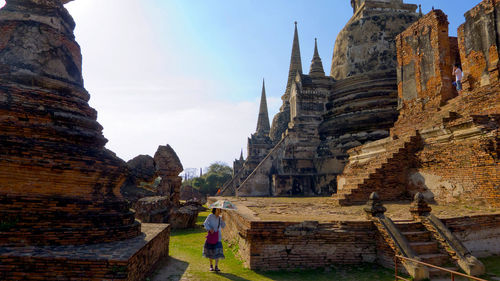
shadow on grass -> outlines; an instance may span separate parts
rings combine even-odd
[[[218,272],[220,273],[216,273],[216,274],[224,277],[230,280],[235,281],[251,281],[251,280],[240,277],[230,273],[224,273]]]
[[[301,269],[274,271],[255,271],[260,275],[276,281],[307,280],[327,280],[350,281],[354,280],[359,281],[371,281],[375,280],[382,281],[390,281],[394,280],[394,273],[390,270],[375,264],[371,264],[367,263],[354,266],[352,265],[340,265],[324,268],[299,270]]]
[[[181,280],[189,265],[187,262],[171,257],[166,257],[160,262],[158,266],[158,270],[155,271],[151,277],[145,280],[160,281],[177,281]]]
[[[486,274],[482,277],[488,277],[484,279],[486,279],[494,277],[496,278],[500,277],[500,256],[489,256],[491,257],[481,258],[480,257],[480,261],[485,265],[486,269]],[[492,280],[494,279],[489,279]]]

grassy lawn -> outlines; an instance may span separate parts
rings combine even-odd
[[[216,274],[208,271],[209,265],[208,259],[202,257],[202,249],[206,234],[202,227],[192,230],[178,230],[172,231],[170,246],[170,259],[150,278],[155,281],[178,280],[235,280],[239,281],[252,280],[313,280],[317,281],[326,280],[335,280],[344,281],[351,280],[366,281],[377,280],[382,281],[395,279],[392,271],[373,264],[369,264],[352,266],[336,266],[331,268],[315,270],[302,270],[271,272],[255,271],[244,268],[241,261],[235,257],[235,249],[229,248],[227,243],[224,242],[224,251],[226,258],[220,262],[221,273]],[[203,212],[199,214],[198,225],[201,225],[209,213]]]
[[[500,276],[500,256],[492,256],[494,257],[483,258],[479,259],[482,261],[486,268],[486,271],[487,275],[491,275]]]
[[[209,212],[201,212],[198,218],[198,228],[187,230],[176,230],[172,231],[170,244],[170,258],[162,265],[148,281],[166,281],[193,280],[197,281],[214,280],[234,280],[238,281],[253,280],[265,281],[268,280],[285,280],[289,281],[298,280],[313,280],[317,281],[326,280],[332,280],[345,281],[352,280],[361,281],[378,280],[376,281],[394,280],[393,271],[384,268],[374,264],[368,264],[352,266],[335,266],[330,268],[314,270],[302,270],[271,272],[259,271],[255,271],[244,268],[242,263],[235,255],[236,249],[230,248],[225,241],[224,246],[226,259],[221,261],[220,266],[222,273],[218,273],[208,272],[209,264],[208,260],[202,257],[202,249],[206,234],[205,230],[201,226]],[[500,256],[481,259],[487,269],[487,273],[483,278],[489,279],[493,276],[500,276]]]

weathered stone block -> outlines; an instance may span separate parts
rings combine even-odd
[[[496,0],[483,0],[477,6],[465,13],[466,22],[459,27],[458,32],[458,38],[461,58],[464,75],[463,83],[466,90],[470,90],[493,83],[499,80],[499,52],[498,39],[500,35],[500,31],[498,27],[500,24],[500,2]]]
[[[453,78],[451,74],[452,70],[452,63],[456,58],[456,54],[452,54],[450,46],[450,40],[448,36],[448,25],[447,16],[440,10],[433,10],[413,24],[406,30],[396,37],[396,45],[398,49],[398,93],[402,109],[413,106],[430,107],[438,107],[453,96],[452,87]]]

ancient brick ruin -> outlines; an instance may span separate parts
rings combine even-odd
[[[254,270],[280,270],[322,268],[343,264],[375,263],[394,269],[394,255],[409,253],[412,257],[428,263],[444,266],[454,270],[460,269],[475,275],[484,273],[484,266],[474,258],[500,254],[500,220],[498,212],[490,214],[464,215],[462,210],[438,219],[432,215],[434,211],[424,202],[417,201],[410,205],[394,204],[388,212],[376,195],[364,206],[351,206],[340,209],[327,209],[336,199],[325,199],[325,202],[313,204],[297,199],[286,204],[279,198],[266,198],[265,202],[260,198],[229,198],[238,206],[238,212],[230,211],[222,213],[227,226],[222,233],[224,238],[238,245],[238,252],[247,267]],[[439,271],[415,268],[399,264],[401,270],[415,277],[414,271],[423,271],[423,275],[429,277],[443,277]],[[352,215],[345,215],[354,209],[365,209],[366,217],[357,212]],[[213,202],[218,197],[211,197],[208,202]]]
[[[463,70],[465,74],[464,81],[464,90],[472,90],[479,87],[497,82],[499,78],[499,38],[499,11],[498,9],[499,1],[494,0],[483,1],[465,14],[466,22],[459,27],[458,31],[460,54]]]
[[[240,155],[240,158],[235,160],[233,164],[233,176],[231,180],[226,183],[222,189],[225,193],[229,192],[233,194],[239,187],[257,167],[268,154],[273,147],[273,143],[270,136],[270,126],[269,122],[265,86],[264,80],[263,82],[258,119],[256,131],[248,140],[247,151],[247,159],[243,159],[243,151]],[[263,193],[267,195],[267,191]]]
[[[132,203],[132,207],[136,214],[136,218],[142,222],[149,223],[169,223],[172,228],[191,228],[195,226],[198,213],[202,208],[200,202],[189,202],[182,204],[180,201],[182,179],[179,175],[183,170],[182,163],[171,146],[167,144],[166,146],[160,144],[153,158],[148,155],[140,155],[127,162],[129,170],[129,176],[126,182],[122,185],[121,190],[122,195]]]
[[[459,28],[458,48],[461,52],[459,57],[453,43],[457,39],[448,37],[448,24],[446,15],[441,10],[434,10],[422,18],[397,37],[398,55],[398,75],[399,117],[391,131],[390,137],[349,150],[349,162],[339,180],[337,199],[340,204],[353,204],[365,202],[372,191],[377,191],[384,200],[395,200],[409,198],[419,191],[423,193],[427,199],[443,204],[462,202],[470,202],[498,206],[499,189],[498,134],[500,122],[500,96],[498,74],[492,67],[481,69],[483,80],[482,85],[470,84],[459,96],[450,84],[454,78],[451,73],[452,65],[461,60],[466,78],[480,73],[468,71],[473,67],[484,66],[484,61],[477,61],[477,56],[469,55],[474,53],[493,58],[491,50],[497,50],[496,39],[478,47],[475,36],[464,36],[463,30],[473,22],[474,28],[487,29],[490,24],[487,19],[498,9],[498,2],[484,1],[466,14],[466,23]],[[491,12],[472,18],[470,13],[481,8]],[[498,39],[498,33],[493,34]]]
[[[367,0],[350,2],[353,7],[354,15],[337,37],[334,50],[330,75],[326,76],[316,47],[308,76],[303,73],[299,45],[297,26],[295,28],[288,80],[282,106],[274,118],[269,135],[272,141],[269,154],[260,157],[261,163],[254,169],[238,175],[238,180],[224,186],[223,195],[258,196],[306,195],[329,195],[336,192],[337,187],[336,176],[342,173],[348,157],[347,150],[365,143],[386,137],[397,118],[397,95],[396,54],[395,37],[418,19],[417,6],[412,4],[406,4],[401,0],[390,1]]]
[[[238,195],[229,199],[237,202],[239,212],[224,212],[228,227],[224,237],[239,244],[239,252],[248,267],[254,269],[284,269],[322,267],[345,263],[374,262],[394,269],[394,256],[399,255],[475,275],[482,275],[486,268],[476,257],[500,254],[500,216],[498,212],[500,193],[499,132],[500,122],[499,41],[499,1],[484,0],[465,14],[465,23],[458,28],[458,37],[449,37],[447,16],[440,10],[434,9],[425,15],[415,13],[416,6],[397,1],[352,0],[354,15],[336,39],[331,75],[325,77],[316,47],[309,75],[303,74],[298,53],[298,39],[295,35],[290,72],[295,78],[283,97],[284,103],[270,130],[276,132],[280,122],[289,117],[280,139],[271,133],[274,146],[253,171],[237,185],[226,185],[222,195]],[[397,268],[418,280],[437,277],[440,273],[434,270],[399,260]],[[254,196],[328,195],[327,204],[303,203],[307,198],[292,198],[293,202],[285,204],[283,198],[238,198]],[[458,205],[485,209],[481,215],[457,214],[440,217],[432,210],[438,206],[455,212]],[[459,94],[453,86],[452,66],[457,63],[462,65],[464,74],[464,89]],[[382,202],[393,202],[398,210],[406,210],[412,216],[403,218],[387,214]],[[335,215],[362,207],[367,218]],[[377,30],[387,30],[392,37],[377,37]],[[273,201],[269,207],[260,204],[264,199]],[[241,156],[234,164],[244,166],[244,160]],[[312,213],[305,216],[294,209]]]
[[[417,191],[423,192],[426,198],[442,203],[469,201],[498,205],[498,132],[499,120],[497,24],[498,1],[483,1],[465,14],[465,23],[460,26],[457,38],[448,36],[448,18],[441,10],[434,10],[425,16],[415,13],[416,5],[405,4],[401,1],[352,1],[354,15],[337,37],[330,76],[324,75],[319,54],[315,51],[309,76],[302,73],[297,32],[295,28],[290,74],[295,77],[285,93],[282,109],[275,118],[270,132],[276,132],[282,116],[290,115],[280,140],[270,133],[274,145],[255,168],[240,175],[237,184],[225,184],[223,195],[253,196],[322,195],[333,194],[338,204],[364,204],[373,190],[386,200],[410,200]],[[462,63],[464,75],[464,90],[460,96],[451,84],[455,80],[450,70],[455,63]],[[244,166],[245,162],[242,158],[234,164]],[[373,34],[372,38],[365,36],[367,32]]]
[[[84,87],[81,71],[82,60],[79,46],[76,42],[73,33],[75,23],[62,4],[70,1],[52,0],[8,0],[0,12],[0,202],[0,280],[49,280],[78,278],[89,279],[140,280],[150,272],[159,259],[168,255],[169,226],[165,224],[140,224],[129,209],[129,204],[120,194],[120,188],[126,177],[126,164],[112,152],[103,147],[107,141],[102,134],[102,126],[96,122],[97,112],[87,104],[90,96]]]

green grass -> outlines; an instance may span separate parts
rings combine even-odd
[[[172,231],[170,244],[170,258],[164,271],[168,272],[172,271],[172,264],[175,264],[173,271],[177,271],[166,277],[160,277],[161,269],[150,279],[163,281],[172,280],[192,280],[231,280],[238,281],[257,280],[261,281],[274,280],[292,281],[307,280],[312,280],[316,281],[329,280],[347,281],[351,280],[364,281],[374,280],[383,281],[394,280],[393,271],[384,268],[374,264],[367,264],[352,266],[335,266],[323,269],[309,270],[300,270],[269,272],[261,271],[255,271],[244,268],[242,261],[236,255],[237,250],[236,246],[229,247],[228,243],[223,242],[226,259],[220,262],[221,273],[216,274],[208,271],[209,264],[208,259],[202,257],[202,248],[205,240],[206,232],[201,226],[209,212],[203,212],[199,214],[197,228],[186,230],[176,230]],[[487,269],[486,279],[493,275],[500,276],[500,256],[481,258]]]
[[[481,258],[480,261],[485,265],[486,269],[486,273],[487,275],[491,275],[500,276],[500,256],[491,256],[493,257]]]
[[[170,245],[170,264],[173,260],[178,265],[177,269],[183,277],[189,280],[234,280],[238,281],[253,280],[265,281],[268,280],[313,280],[317,281],[326,280],[337,280],[341,281],[354,280],[362,281],[375,280],[383,281],[388,280],[394,280],[394,276],[392,271],[373,264],[368,264],[352,266],[336,266],[324,269],[310,270],[301,270],[270,272],[260,271],[255,271],[244,268],[242,261],[237,258],[235,252],[237,251],[236,247],[229,247],[227,242],[223,242],[226,259],[220,262],[221,273],[216,274],[208,271],[209,265],[208,259],[202,257],[202,249],[206,234],[205,230],[201,228],[201,224],[205,219],[209,212],[201,212],[198,218],[198,228],[187,230],[176,230],[172,231]],[[170,280],[180,280],[179,276],[172,276]],[[160,280],[158,276],[153,276],[152,280]]]

